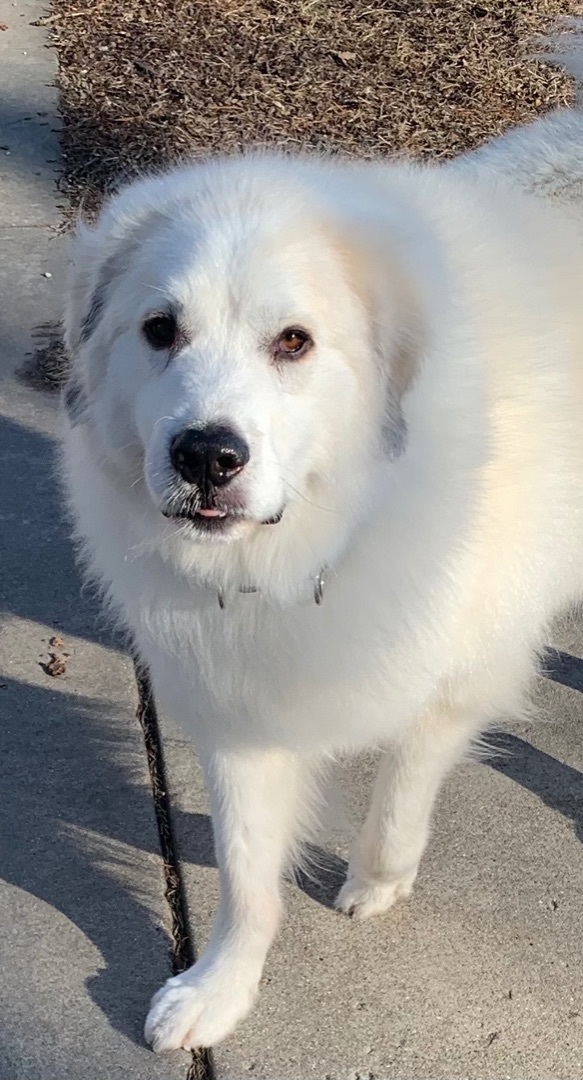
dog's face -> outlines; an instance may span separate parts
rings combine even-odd
[[[233,540],[265,522],[280,520],[290,501],[315,494],[331,464],[330,457],[343,456],[342,443],[355,423],[358,388],[354,364],[362,350],[363,320],[332,259],[318,240],[297,237],[289,226],[273,231],[240,219],[233,221],[179,222],[161,230],[138,255],[124,280],[137,299],[127,323],[111,349],[109,374],[116,387],[128,387],[128,406],[143,449],[145,477],[151,498],[165,516],[191,522],[194,540]],[[133,387],[126,385],[128,367],[137,375]]]
[[[397,355],[409,331],[399,327],[402,281],[384,301],[383,323],[371,309],[375,287],[365,253],[356,250],[335,220],[324,220],[306,198],[280,191],[259,167],[239,175],[232,163],[208,177],[193,170],[191,183],[163,199],[162,180],[149,183],[159,201],[130,216],[130,196],[81,239],[68,317],[68,339],[76,360],[69,395],[72,418],[89,422],[104,458],[137,489],[143,483],[161,522],[172,522],[191,543],[204,544],[246,539],[260,531],[281,529],[292,514],[332,514],[350,519],[373,479],[392,384],[398,397],[405,361]],[[395,355],[385,365],[378,339],[385,329]]]

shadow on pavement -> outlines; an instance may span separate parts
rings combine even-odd
[[[160,949],[156,948],[152,929],[155,919],[138,887],[150,874],[160,874],[156,833],[145,760],[136,777],[136,747],[141,750],[141,736],[129,723],[119,724],[117,702],[109,709],[104,702],[67,691],[66,684],[34,685],[39,657],[34,649],[29,659],[35,673],[30,683],[21,675],[29,660],[12,652],[10,617],[36,622],[65,637],[74,636],[112,647],[112,636],[104,627],[97,603],[83,591],[75,566],[56,478],[56,454],[53,440],[3,417],[0,421],[1,468],[0,473],[0,619],[4,626],[3,646],[7,661],[6,671],[18,670],[18,678],[0,678],[0,711],[2,732],[0,824],[0,873],[5,880],[43,900],[74,922],[102,954],[105,968],[91,980],[88,991],[114,1027],[143,1046],[141,1027],[149,998],[167,972],[160,971]],[[151,952],[143,947],[150,940]]]
[[[544,655],[541,672],[544,677],[579,692],[583,692],[583,659],[558,649],[547,649]]]
[[[88,992],[116,1029],[143,1046],[141,1027],[151,994],[160,984],[160,950],[154,946],[153,927],[158,922],[139,889],[148,875],[160,874],[160,866],[144,848],[144,821],[152,818],[149,788],[131,781],[127,762],[135,761],[135,736],[126,725],[120,731],[103,702],[4,678],[0,690],[2,721],[2,754],[0,758],[0,873],[5,880],[44,901],[68,917],[99,950],[105,967],[89,981]],[[151,940],[152,951],[143,948]]]
[[[60,130],[59,120],[52,113],[52,101],[49,109],[37,93],[31,93],[25,99],[23,86],[19,86],[14,98],[5,97],[0,106],[0,142],[4,151],[3,170],[6,179],[31,188],[37,186],[42,197],[47,197],[47,172],[54,172],[55,190],[59,176],[57,155],[59,152],[55,137]],[[55,166],[50,171],[46,166]]]
[[[106,626],[98,604],[83,593],[82,582],[74,561],[70,537],[71,530],[64,517],[64,501],[57,482],[57,444],[44,435],[0,416],[0,445],[2,449],[2,467],[0,474],[0,618],[11,615],[41,623],[63,635],[72,635],[112,647],[116,646],[116,638]]]
[[[488,738],[489,744],[503,754],[488,761],[490,767],[508,776],[517,783],[537,796],[548,806],[573,822],[579,839],[583,842],[583,773],[535,747],[523,739],[510,734],[498,734]]]

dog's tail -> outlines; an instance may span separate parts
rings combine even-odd
[[[583,222],[583,19],[561,19],[549,35],[532,42],[531,58],[550,64],[571,75],[575,82],[576,100],[570,107],[559,107],[547,112],[531,123],[517,127],[453,161],[450,167],[459,169],[479,167],[495,176],[505,177],[526,190],[550,199],[567,207]]]
[[[534,58],[560,68],[572,76],[575,82],[576,94],[575,108],[583,110],[583,18],[565,18],[558,22],[554,33],[542,39],[539,43],[541,47],[536,53]]]

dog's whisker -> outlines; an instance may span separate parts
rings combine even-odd
[[[138,450],[142,453],[142,446],[138,441],[134,440],[123,445],[118,447],[116,445],[116,452],[121,453],[125,451],[130,449],[134,449]]]
[[[309,505],[325,513],[334,514],[340,514],[340,511],[333,508],[324,507],[311,500],[300,491],[280,473],[281,481],[300,498]]]
[[[143,287],[151,290],[156,291],[168,297],[168,290],[159,286],[157,286],[149,282],[140,281],[140,283]]]

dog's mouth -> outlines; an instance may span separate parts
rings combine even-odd
[[[205,534],[224,533],[244,522],[257,521],[246,516],[242,510],[217,507],[198,507],[184,506],[182,507],[168,507],[162,511],[165,517],[180,523],[188,523],[200,533]],[[284,511],[283,507],[281,510],[267,519],[257,522],[262,525],[276,525],[281,521]]]
[[[198,508],[193,510],[188,509],[171,516],[182,522],[187,522],[196,529],[199,533],[208,534],[224,533],[233,528],[236,523],[240,523],[242,519],[241,513],[217,508]]]

